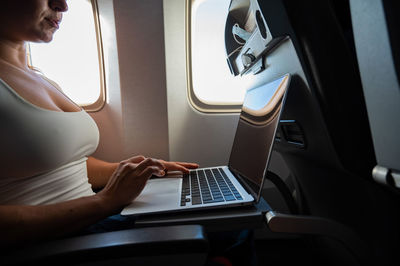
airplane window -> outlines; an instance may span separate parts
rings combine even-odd
[[[31,65],[41,71],[45,76],[58,83],[65,94],[88,111],[95,111],[100,109],[104,103],[104,81],[101,44],[96,0],[72,0],[68,2],[69,9],[64,15],[59,30],[55,33],[53,41],[49,43],[30,43],[29,55]]]
[[[225,26],[230,0],[192,0],[187,12],[188,12],[189,31],[190,41],[188,48],[189,80],[189,90],[190,100],[195,107],[200,111],[209,112],[215,111],[236,112],[240,112],[240,106],[243,102],[245,90],[249,87],[251,76],[233,76],[230,72],[226,59],[226,53],[224,37],[225,35]]]

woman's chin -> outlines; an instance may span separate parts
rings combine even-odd
[[[53,36],[55,32],[48,30],[50,31],[44,32],[38,36],[37,36],[34,38],[32,38],[31,42],[42,43],[48,43],[52,41],[53,40]]]

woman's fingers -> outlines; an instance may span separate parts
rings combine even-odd
[[[146,158],[146,157],[142,155],[137,155],[139,156],[135,156],[130,158],[124,161],[126,161],[132,163],[139,163],[145,160]]]
[[[199,165],[195,163],[179,162],[169,162],[161,160],[161,161],[165,166],[168,171],[180,171],[184,173],[188,173],[189,171],[189,169],[194,169],[199,167]]]
[[[140,194],[151,175],[163,176],[165,167],[159,160],[147,158],[138,163],[134,163],[129,160],[126,160],[120,163],[118,167],[111,177],[105,188],[101,191],[99,195],[108,200],[110,204],[119,208],[128,204]]]
[[[189,169],[194,169],[199,167],[199,165],[195,163],[179,162],[174,162],[177,164]]]
[[[139,163],[136,167],[134,172],[139,175],[141,175],[145,173],[149,173],[154,174],[158,176],[162,176],[164,172],[165,166],[158,160],[150,158],[148,158],[143,161]],[[149,170],[145,170],[148,168],[149,168]],[[150,174],[149,178],[151,176]]]
[[[170,171],[181,171],[181,172],[186,174],[189,173],[189,169],[185,167],[178,164],[172,164],[174,165],[170,165],[172,166],[167,168],[169,172]]]
[[[145,177],[149,177],[153,175],[155,175],[160,177],[165,175],[165,171],[163,170],[159,170],[161,169],[155,166],[147,166],[140,175]]]

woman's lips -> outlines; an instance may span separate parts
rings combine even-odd
[[[49,18],[47,18],[45,19],[49,22],[50,26],[55,27],[53,28],[59,29],[59,25],[60,21],[58,20],[53,19]]]

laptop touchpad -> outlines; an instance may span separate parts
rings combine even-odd
[[[178,207],[180,203],[180,193],[182,181],[182,178],[157,178],[148,180],[147,184],[142,192],[130,205],[125,208],[121,214],[124,215],[124,212],[129,210],[130,214],[137,212],[143,213],[144,212],[149,212],[163,210],[170,210],[171,208]]]

